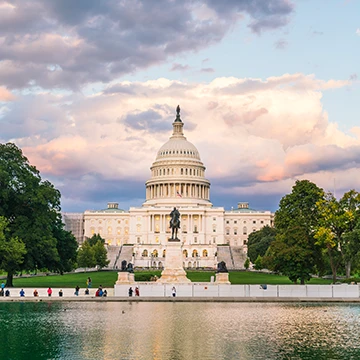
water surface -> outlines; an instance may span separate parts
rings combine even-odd
[[[120,359],[241,359],[245,360],[252,359],[360,359],[360,305],[252,303],[144,303],[87,302],[51,303],[41,302],[35,303],[26,302],[22,303],[0,303],[0,358],[8,360],[29,359],[109,360]]]

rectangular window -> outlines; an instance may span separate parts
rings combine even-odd
[[[234,224],[237,224],[237,222],[238,221],[234,220]]]

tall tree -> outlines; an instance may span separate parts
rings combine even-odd
[[[25,245],[22,241],[15,237],[7,237],[8,233],[7,228],[8,222],[5,218],[0,216],[0,269],[1,269],[7,272],[7,281],[6,285],[9,287],[13,286],[12,280],[13,276],[16,271],[20,270],[22,264],[24,260],[24,255],[26,254],[26,250]]]
[[[86,269],[87,268],[95,267],[96,265],[95,253],[93,247],[86,241],[85,241],[80,248],[77,255],[77,262],[78,266]]]
[[[57,234],[54,230],[54,224],[61,222],[60,205],[60,192],[48,181],[42,181],[39,171],[33,166],[29,162],[20,149],[14,144],[9,143],[5,144],[0,144],[0,215],[8,219],[9,223],[8,227],[10,232],[11,237],[16,237],[22,240],[26,247],[26,253],[24,257],[24,261],[20,268],[23,270],[33,270],[39,268],[46,268],[50,269],[60,262]]]
[[[318,243],[325,249],[330,262],[333,276],[333,282],[335,282],[338,268],[341,263],[345,264],[346,277],[350,277],[351,268],[351,264],[355,259],[358,253],[353,251],[358,247],[359,237],[357,227],[360,217],[359,211],[360,201],[360,194],[353,190],[348,191],[350,192],[345,193],[341,199],[337,200],[332,193],[329,193],[316,204],[320,213],[319,224],[316,231],[315,237]]]
[[[80,253],[80,250],[85,251],[85,254],[89,252],[88,246],[90,248],[94,255],[95,262],[93,266],[97,266],[100,268],[106,267],[109,263],[110,262],[107,258],[107,251],[105,247],[105,239],[102,238],[100,234],[95,234],[90,238],[88,239],[84,242],[82,248],[85,244],[86,246],[84,250],[80,249],[79,251]],[[91,262],[90,257],[91,259],[90,255],[88,255],[81,254],[80,257],[80,262],[83,261],[81,257],[89,259],[87,263],[90,264]],[[78,262],[79,264],[79,260],[78,258]],[[87,266],[85,267],[89,267],[91,266]]]
[[[93,247],[96,264],[100,269],[106,267],[109,263],[110,262],[107,258],[107,251],[104,245],[101,241],[98,241]]]
[[[306,281],[315,268],[321,266],[321,248],[315,244],[314,232],[318,223],[319,213],[316,203],[324,197],[324,191],[315,184],[307,180],[297,180],[294,185],[291,193],[286,195],[281,199],[278,210],[276,211],[274,224],[277,233],[275,242],[270,245],[268,257],[263,261],[266,265],[278,270],[281,263],[281,270],[293,281],[299,279],[302,283]]]
[[[263,257],[271,244],[275,239],[276,229],[267,225],[261,229],[253,232],[249,234],[247,246],[248,246],[248,255],[252,263],[256,263],[255,262],[258,256]]]

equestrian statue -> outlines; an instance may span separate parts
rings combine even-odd
[[[177,210],[175,206],[174,208],[170,214],[171,219],[170,220],[170,227],[172,230],[172,235],[170,240],[180,240],[177,238],[178,230],[180,227],[180,214],[178,210]]]

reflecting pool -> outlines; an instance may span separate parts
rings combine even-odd
[[[73,302],[35,303],[25,302],[23,303],[0,303],[0,358],[8,360],[29,359],[109,360],[122,359],[240,359],[244,360],[251,359],[360,359],[360,305],[251,303],[205,303],[123,302],[119,303],[111,302]]]

